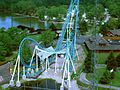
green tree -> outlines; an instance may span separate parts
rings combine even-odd
[[[106,70],[103,75],[100,79],[99,83],[100,82],[102,84],[108,84],[110,81],[111,76],[110,78],[110,72],[107,70]]]
[[[44,6],[40,6],[42,7],[38,7],[36,10],[36,15],[39,16],[40,19],[44,19],[44,16],[47,15],[47,8]]]
[[[109,70],[113,70],[111,69],[116,70],[117,64],[115,57],[113,53],[114,52],[111,52],[107,59],[106,63],[107,65],[107,69]]]
[[[93,65],[92,58],[92,54],[89,50],[89,54],[88,52],[87,56],[84,62],[85,69],[84,67],[85,71],[85,72],[89,73],[93,72]]]
[[[52,30],[56,29],[56,26],[52,23],[49,28]]]
[[[80,28],[81,34],[83,34],[84,35],[88,30],[87,26],[88,28],[87,22],[83,21],[81,21],[80,24]]]
[[[101,33],[105,36],[106,36],[109,30],[108,25],[109,24],[103,24],[105,25],[101,25],[100,28],[100,33]]]
[[[117,66],[118,67],[120,67],[120,54],[119,55],[118,54],[116,58]]]
[[[11,49],[12,51],[12,45],[13,41],[11,37],[10,38],[9,34],[4,31],[0,31],[0,40],[1,52],[5,53],[2,55],[7,56],[8,56],[12,54]],[[6,51],[5,52],[5,50],[6,50]]]
[[[15,6],[16,10],[17,8],[17,12],[21,13],[24,14],[22,13],[30,15],[34,13],[35,13],[35,9],[36,7],[34,3],[30,0],[22,0],[18,1],[16,5]]]
[[[28,35],[27,30],[23,30],[13,27],[11,28],[9,28],[7,32],[12,39],[13,41],[12,45],[13,44],[12,48],[15,49],[17,48],[15,47],[18,47],[22,39]]]
[[[55,37],[55,32],[53,32],[49,30],[48,30],[44,32],[40,35],[39,41],[43,43],[42,44],[45,46],[47,46],[51,45]]]

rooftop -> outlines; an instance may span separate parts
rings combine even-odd
[[[120,41],[116,40],[112,40],[108,39],[110,40],[105,40],[104,37],[100,37],[98,34],[98,36],[94,37],[96,36],[90,37],[91,38],[85,41],[85,42],[87,46],[90,50],[112,50],[110,51],[115,50],[120,50]]]

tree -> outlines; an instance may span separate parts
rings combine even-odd
[[[119,55],[118,54],[116,58],[117,66],[118,67],[120,67],[120,54]]]
[[[52,30],[48,30],[44,32],[43,32],[39,38],[39,41],[43,43],[42,44],[45,46],[47,46],[51,45],[55,37],[55,32],[50,31]]]
[[[87,23],[88,22],[82,21],[81,21],[80,24],[80,28],[81,34],[85,34],[88,30],[87,26],[88,28]]]
[[[35,12],[35,8],[36,8],[35,4],[30,0],[20,0],[20,2],[19,0],[15,6],[16,7],[18,12],[24,14],[22,13],[30,15]]]
[[[7,32],[12,39],[13,40],[12,47],[13,49],[17,49],[15,48],[18,47],[22,39],[28,35],[27,32],[27,30],[23,30],[13,27],[11,29],[10,27],[8,31],[7,29]]]
[[[114,56],[113,52],[111,52],[107,59],[106,63],[107,65],[107,69],[109,70],[113,70],[111,69],[116,70],[117,64],[116,60]]]
[[[90,73],[93,72],[93,68],[92,55],[90,51],[89,52],[84,62],[84,64],[85,68],[84,68],[86,73]]]
[[[38,7],[36,10],[36,14],[40,19],[44,19],[44,16],[47,15],[47,8],[44,6],[40,6],[42,7]]]
[[[12,54],[11,49],[12,51],[12,45],[13,41],[11,37],[10,38],[9,34],[4,31],[0,31],[0,44],[1,54],[5,56],[8,56]]]
[[[108,25],[106,24],[102,25],[100,27],[100,33],[101,33],[105,36],[106,36],[109,30]]]
[[[99,83],[100,82],[102,84],[108,84],[110,80],[110,72],[107,70],[106,70],[103,75],[100,79]]]
[[[52,23],[49,28],[52,30],[56,29],[56,26]]]

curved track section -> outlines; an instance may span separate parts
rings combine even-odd
[[[24,38],[21,42],[19,46],[18,52],[18,56],[19,54],[20,56],[21,65],[22,63],[25,67],[30,68],[34,68],[32,67],[31,67],[24,62],[25,61],[22,56],[22,50],[23,46],[26,41],[31,41],[32,42],[40,48],[44,48],[41,46],[40,45],[38,42],[31,38]]]

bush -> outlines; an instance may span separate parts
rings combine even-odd
[[[116,57],[117,67],[120,67],[120,54]]]
[[[110,78],[110,72],[107,70],[106,70],[103,75],[100,79],[99,83],[100,82],[102,84],[108,84],[110,80],[111,76]]]
[[[107,78],[103,77],[101,77],[99,82],[102,84],[108,84],[109,82],[109,80]]]
[[[108,71],[109,70],[113,70],[111,69],[116,70],[117,66],[117,63],[114,55],[112,51],[108,57],[107,61],[106,62]]]
[[[5,57],[0,55],[0,61],[5,61]]]
[[[91,57],[92,56],[91,52],[89,52],[84,62],[85,68],[84,69],[86,73],[92,73],[93,71],[93,63]]]

